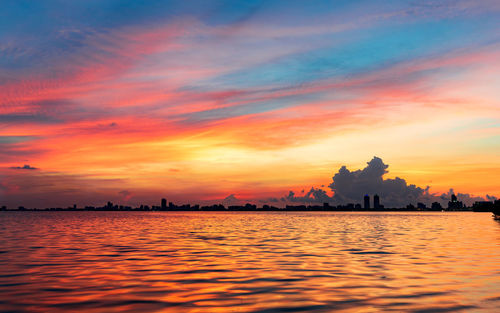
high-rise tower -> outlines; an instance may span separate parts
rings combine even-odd
[[[370,208],[370,199],[369,195],[365,195],[364,198],[364,208],[365,210],[369,210]]]

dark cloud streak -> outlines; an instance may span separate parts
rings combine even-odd
[[[31,165],[25,164],[24,166],[10,167],[10,169],[21,170],[38,170],[38,168],[30,166]]]

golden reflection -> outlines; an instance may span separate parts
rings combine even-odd
[[[428,310],[490,312],[500,305],[499,281],[500,261],[500,223],[492,219],[489,213],[326,213],[162,212],[1,212],[4,223],[0,231],[1,254],[0,263],[0,310],[40,312],[212,312],[337,311],[341,312],[424,311]]]

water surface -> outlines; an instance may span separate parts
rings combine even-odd
[[[0,312],[185,312],[375,312],[379,311],[414,312],[500,312],[500,223],[492,219],[490,213],[384,213],[218,212],[0,212]]]

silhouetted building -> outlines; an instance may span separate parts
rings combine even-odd
[[[376,209],[380,209],[381,207],[380,203],[380,199],[378,195],[376,193],[373,198],[374,198],[374,208]]]
[[[499,219],[500,217],[500,200],[495,200],[494,203],[493,209],[492,211],[495,216],[495,219]]]
[[[433,202],[431,206],[431,209],[435,211],[442,211],[443,207],[442,209],[442,205],[438,202]]]
[[[410,205],[409,203],[406,207],[407,210],[415,210],[416,209],[414,205],[410,203]]]
[[[291,211],[305,211],[307,209],[306,205],[295,205],[297,206],[291,205],[286,205],[285,209]]]
[[[427,207],[424,203],[420,202],[417,203],[417,208],[420,210],[426,210],[427,208]]]
[[[246,203],[245,206],[245,210],[251,211],[252,210],[256,210],[257,207],[255,207],[257,206],[249,203]]]
[[[494,207],[494,203],[491,201],[478,201],[474,203],[472,207],[474,212],[490,212],[492,211]]]
[[[370,199],[369,195],[365,195],[364,198],[364,208],[365,210],[369,210],[370,208]]]
[[[164,198],[162,198],[161,201],[161,210],[166,210],[167,208],[167,200]]]
[[[448,202],[448,210],[462,210],[464,207],[463,203],[460,201],[458,201],[457,196],[454,194],[452,194],[451,197],[451,201]]]

